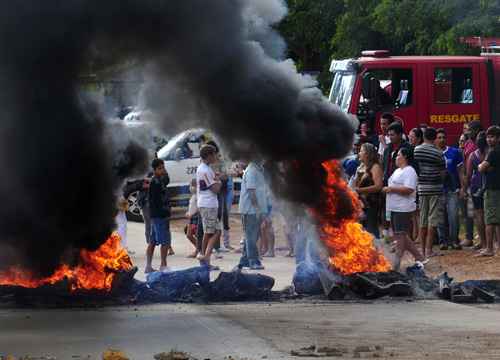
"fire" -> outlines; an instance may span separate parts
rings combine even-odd
[[[80,255],[80,264],[71,269],[68,265],[62,265],[49,277],[41,279],[37,279],[30,273],[18,268],[12,268],[6,271],[0,272],[0,286],[18,286],[28,288],[35,288],[45,285],[50,285],[68,279],[72,291],[81,290],[99,290],[110,291],[112,286],[113,280],[117,272],[130,270],[133,266],[130,258],[127,252],[120,244],[121,238],[117,233],[113,233],[101,247],[95,251],[81,250]]]
[[[337,270],[343,274],[350,274],[360,272],[382,272],[390,270],[390,264],[383,254],[374,247],[372,235],[365,231],[357,220],[361,211],[361,204],[357,196],[349,187],[342,177],[339,162],[332,160],[322,164],[327,173],[327,184],[323,189],[325,196],[322,208],[317,210],[317,217],[320,221],[321,237],[330,254],[330,264]]]

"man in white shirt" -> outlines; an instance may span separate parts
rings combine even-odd
[[[238,267],[241,268],[247,267],[253,270],[260,270],[264,269],[259,259],[259,253],[257,247],[257,242],[262,222],[267,211],[267,207],[266,184],[262,167],[254,162],[250,162],[243,175],[241,186],[239,206],[239,212],[241,213],[245,240],[244,249]]]
[[[204,145],[200,150],[200,156],[202,160],[201,164],[198,166],[196,174],[197,188],[197,204],[201,218],[204,233],[201,251],[197,257],[201,265],[210,266],[210,259],[213,248],[216,242],[220,240],[221,229],[218,217],[218,207],[219,205],[217,195],[221,188],[221,183],[218,177],[209,165],[215,163],[217,159],[216,149],[211,145]]]

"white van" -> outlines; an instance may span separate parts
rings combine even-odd
[[[161,148],[157,153],[157,157],[165,161],[165,167],[169,175],[170,181],[168,188],[170,196],[170,202],[172,207],[187,207],[190,197],[190,193],[189,186],[191,181],[196,175],[196,170],[200,163],[200,149],[201,145],[210,140],[217,141],[210,132],[204,129],[199,128],[187,130],[171,138],[166,145]],[[129,220],[138,221],[142,221],[142,217],[137,202],[137,193],[132,193],[129,197],[129,211],[128,216]],[[236,201],[240,188],[240,179],[234,179],[234,201]]]

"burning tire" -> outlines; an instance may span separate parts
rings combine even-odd
[[[141,212],[141,210],[138,204],[138,191],[135,191],[128,196],[128,202],[129,206],[128,210],[126,214],[127,218],[127,220],[137,222],[143,222],[143,218]]]

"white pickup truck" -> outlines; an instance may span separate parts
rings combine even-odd
[[[197,168],[200,163],[200,146],[208,140],[213,140],[217,141],[207,130],[198,128],[187,130],[171,138],[166,145],[161,148],[157,153],[158,157],[165,161],[165,167],[169,175],[170,181],[168,186],[170,197],[170,202],[172,207],[184,207],[188,205],[190,194],[189,186],[192,179],[195,178]],[[137,201],[137,192],[133,192],[128,196],[129,202],[129,211],[127,215],[128,219],[134,221],[142,221],[142,217],[140,211]],[[237,195],[240,189],[240,179],[234,179],[234,199],[237,200]]]

